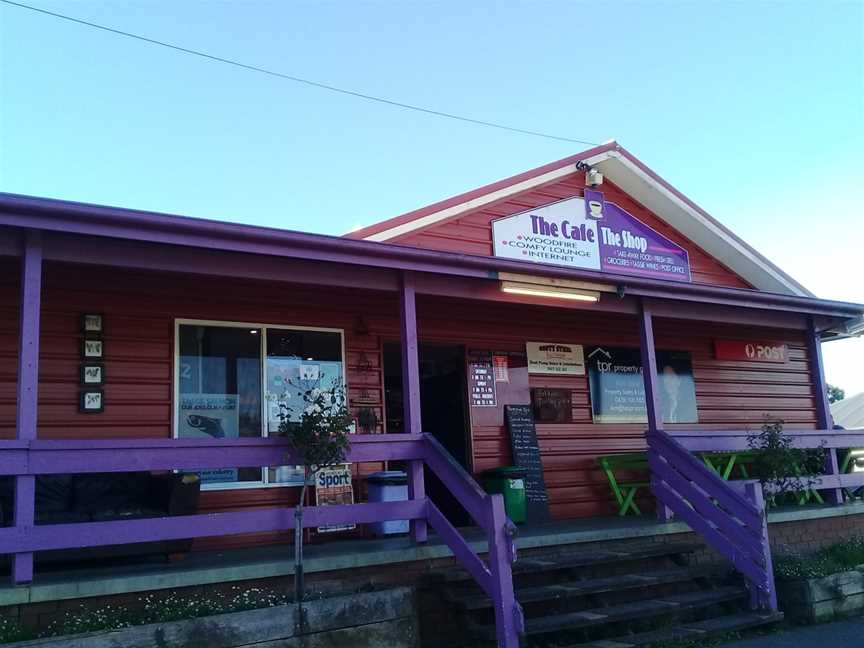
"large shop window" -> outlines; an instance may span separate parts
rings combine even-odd
[[[279,435],[280,401],[288,406],[289,420],[299,420],[302,402],[295,387],[319,386],[326,389],[340,383],[344,385],[343,336],[340,330],[281,327],[243,323],[203,322],[183,320],[177,322],[176,399],[175,437],[180,438],[253,438]],[[201,477],[204,488],[223,488],[302,485],[303,471],[302,466],[275,466],[264,469],[257,467],[237,467],[202,471]]]

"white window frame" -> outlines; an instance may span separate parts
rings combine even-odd
[[[247,329],[258,329],[261,337],[260,352],[260,382],[262,390],[261,397],[261,438],[268,438],[266,390],[267,382],[267,329],[282,329],[338,333],[340,337],[340,348],[342,359],[342,379],[347,400],[348,387],[347,382],[347,360],[344,328],[317,327],[271,323],[175,318],[174,324],[173,378],[174,382],[172,392],[173,396],[172,409],[172,438],[179,439],[179,382],[180,378],[179,329],[184,325]],[[200,489],[209,491],[300,487],[300,484],[270,483],[268,467],[264,465],[261,472],[263,478],[259,481],[245,481],[202,484]]]

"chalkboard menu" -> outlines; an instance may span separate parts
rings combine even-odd
[[[544,479],[532,408],[530,405],[505,405],[505,419],[510,438],[513,464],[526,470],[525,486],[527,505],[527,523],[541,523],[549,520],[549,501]]]

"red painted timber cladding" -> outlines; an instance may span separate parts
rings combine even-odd
[[[488,256],[492,255],[491,221],[559,200],[583,195],[584,187],[584,173],[570,175],[545,185],[526,191],[447,220],[395,238],[390,241],[411,246]],[[687,250],[689,254],[693,282],[732,287],[751,287],[748,283],[659,218],[612,183],[606,180],[601,188],[607,201],[614,202],[640,220],[664,235]]]
[[[383,422],[381,348],[384,340],[398,340],[398,315],[396,294],[302,286],[47,264],[43,299],[39,434],[41,438],[171,437],[173,318],[207,319],[345,328],[351,405],[355,407],[362,392]],[[792,427],[814,426],[816,422],[804,340],[799,332],[761,328],[743,328],[704,322],[658,320],[655,327],[658,348],[690,351],[693,355],[700,429],[759,428],[765,415],[783,418]],[[524,351],[525,340],[638,346],[636,317],[579,310],[426,297],[418,298],[418,317],[421,340],[463,344],[480,349]],[[605,479],[594,464],[597,454],[644,449],[643,425],[592,425],[587,378],[531,376],[531,386],[560,387],[573,390],[573,423],[537,426],[553,514],[557,519],[614,513]],[[0,258],[0,436],[14,437],[18,293],[16,260]],[[79,316],[88,311],[105,314],[106,412],[95,415],[78,414]],[[713,337],[781,340],[790,346],[790,361],[785,364],[714,360]],[[293,503],[297,488],[272,488],[206,492],[201,507],[209,511]],[[476,472],[510,462],[507,434],[501,426],[477,426],[472,430],[473,468]],[[195,546],[205,548],[272,540],[270,536],[203,540]],[[380,468],[380,464],[357,466],[358,475]],[[356,333],[360,317],[369,333]]]

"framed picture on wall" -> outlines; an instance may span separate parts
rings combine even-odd
[[[100,314],[90,313],[86,313],[81,315],[81,322],[82,332],[85,334],[92,334],[97,335],[103,333],[103,316]]]
[[[81,365],[81,374],[80,381],[82,385],[100,385],[104,384],[105,380],[104,366],[100,363],[85,363]]]
[[[85,390],[81,391],[79,409],[82,413],[98,413],[104,411],[104,401],[103,392],[100,388],[99,390]]]
[[[88,339],[84,339],[82,342],[82,357],[86,359],[100,359],[103,357],[104,347],[102,340]]]

